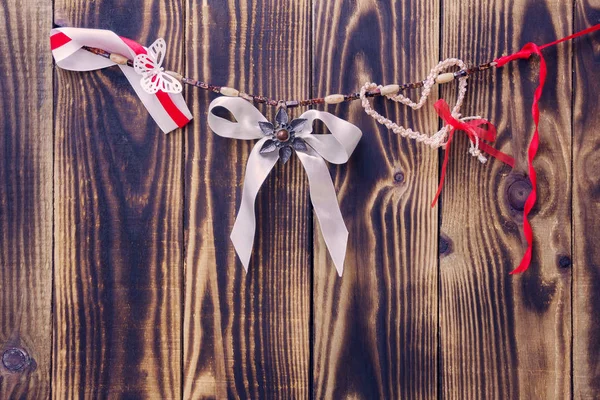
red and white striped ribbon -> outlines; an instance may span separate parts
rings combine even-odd
[[[105,68],[117,64],[110,60],[82,49],[85,46],[100,48],[109,52],[120,54],[132,59],[139,54],[146,54],[146,48],[134,41],[120,36],[111,31],[106,30],[75,28],[57,28],[52,30],[50,39],[52,52],[57,65],[61,68],[68,70],[81,71],[87,71]],[[150,114],[163,132],[167,133],[185,125],[192,119],[192,115],[188,108],[182,95],[178,94],[167,93],[160,91],[154,94],[149,94],[143,90],[140,84],[141,76],[136,73],[133,68],[126,65],[118,65],[121,69]]]

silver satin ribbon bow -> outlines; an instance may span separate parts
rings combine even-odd
[[[339,275],[342,276],[348,237],[348,232],[342,217],[333,183],[325,160],[335,164],[346,163],[360,140],[362,133],[358,127],[329,113],[309,109],[298,118],[306,120],[301,130],[295,133],[295,137],[303,140],[307,145],[304,149],[296,152],[308,176],[311,201],[318,219],[325,242]],[[208,124],[217,135],[229,138],[251,140],[260,139],[255,145],[248,159],[244,181],[240,208],[230,238],[247,273],[252,251],[256,228],[255,201],[260,188],[280,157],[279,152],[261,152],[264,143],[272,138],[266,137],[258,122],[269,122],[255,107],[245,100],[240,98],[219,97],[210,104],[208,115]],[[321,120],[333,134],[312,134],[313,120]],[[216,107],[223,107],[231,113],[237,122],[233,122],[217,116],[211,112]]]

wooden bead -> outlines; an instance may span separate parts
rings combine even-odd
[[[340,103],[344,101],[344,95],[340,94],[333,94],[325,97],[324,100],[326,104],[336,104]]]
[[[123,65],[127,65],[128,60],[125,56],[115,53],[111,53],[109,57],[111,61],[115,62],[116,64]]]
[[[183,77],[182,75],[176,72],[172,71],[165,71],[165,73],[173,77],[179,81],[182,81]]]
[[[391,85],[387,85],[381,88],[380,92],[382,96],[390,95],[399,93],[400,87],[398,84],[393,84]]]
[[[253,96],[250,95],[246,93],[242,92],[240,92],[238,96],[239,97],[243,98],[243,99],[248,101],[253,102],[254,100]]]
[[[239,91],[236,89],[228,87],[221,87],[220,92],[222,95],[230,97],[236,97],[239,95]]]
[[[452,81],[453,79],[454,81],[454,74],[452,73],[444,73],[442,74],[441,74],[436,77],[436,83],[441,84],[447,83]]]

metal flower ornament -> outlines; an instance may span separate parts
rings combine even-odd
[[[307,150],[306,144],[302,138],[296,136],[296,132],[301,133],[308,120],[301,118],[295,119],[288,124],[289,117],[285,108],[279,108],[275,119],[277,124],[275,126],[269,122],[259,121],[259,125],[263,133],[270,138],[263,145],[260,151],[262,154],[278,151],[280,158],[284,164],[288,161],[292,153],[292,149],[303,151]]]
[[[208,121],[210,128],[219,136],[236,139],[254,140],[259,139],[252,150],[247,162],[240,207],[230,238],[246,271],[248,270],[256,228],[255,202],[259,189],[280,158],[285,164],[295,151],[307,174],[310,188],[310,196],[325,242],[339,275],[342,276],[347,244],[348,232],[342,217],[333,183],[325,160],[335,164],[346,163],[356,147],[362,135],[361,131],[358,127],[329,113],[315,110],[309,110],[290,122],[285,108],[279,108],[276,115],[275,124],[271,123],[249,102],[241,98],[221,97],[214,100],[209,106]],[[312,134],[314,120],[321,120],[332,134]],[[235,123],[214,114],[213,109],[221,107],[227,110],[234,116]]]

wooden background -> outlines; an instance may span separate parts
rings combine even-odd
[[[600,22],[600,0],[561,0],[227,0],[8,0],[0,2],[0,90],[0,372],[0,399],[88,398],[161,399],[233,398],[466,399],[599,399],[600,395],[600,161],[599,155],[600,34],[545,50],[550,72],[541,106],[542,146],[535,165],[539,172],[539,201],[532,215],[535,242],[533,266],[523,275],[508,276],[526,249],[521,233],[522,208],[529,189],[525,152],[533,127],[529,110],[537,80],[535,63],[519,62],[471,78],[464,115],[483,114],[499,127],[498,146],[518,159],[514,172],[494,160],[483,167],[466,153],[467,139],[458,135],[452,151],[446,186],[438,207],[431,209],[443,153],[419,146],[376,125],[355,103],[336,106],[329,110],[359,126],[365,134],[349,164],[330,167],[350,236],[344,276],[338,279],[311,210],[305,173],[295,156],[288,165],[277,165],[259,195],[257,209],[260,218],[250,272],[245,275],[228,238],[239,203],[246,161],[253,143],[220,138],[207,129],[206,110],[214,95],[188,87],[184,94],[196,119],[184,129],[162,135],[117,67],[91,73],[73,73],[53,67],[48,36],[53,24],[108,29],[146,44],[164,36],[169,46],[165,66],[209,81],[283,99],[353,91],[366,81],[391,83],[421,80],[439,59],[455,56],[475,64],[515,51],[528,41],[544,43]],[[418,113],[377,100],[375,106],[393,119],[431,133],[441,124],[430,106]],[[451,100],[457,93],[450,86],[435,94]]]

